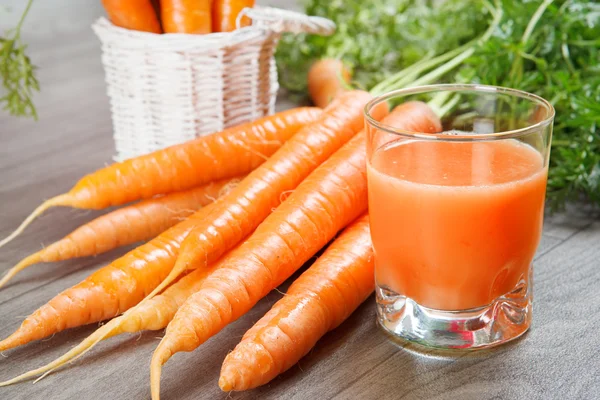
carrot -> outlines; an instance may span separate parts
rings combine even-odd
[[[302,129],[264,164],[250,174],[231,192],[193,215],[187,220],[175,226],[148,243],[101,269],[79,284],[60,294],[25,320],[18,330],[0,343],[0,351],[42,338],[65,329],[111,318],[139,303],[145,297],[150,298],[172,282],[179,274],[170,274],[179,252],[180,244],[193,228],[203,227],[204,231],[215,234],[205,241],[198,237],[206,255],[201,264],[206,266],[216,260],[225,252],[233,247],[252,231],[278,204],[283,193],[293,189],[307,175],[354,134],[363,124],[362,107],[370,97],[366,92],[356,91],[347,93],[325,110],[318,120]],[[95,341],[99,341],[110,332],[104,331]],[[124,315],[136,313],[135,307]],[[143,301],[137,308],[145,306]],[[180,264],[185,270],[186,264]]]
[[[213,17],[212,32],[231,32],[237,28],[236,24],[240,12],[245,8],[254,6],[255,0],[215,0],[213,8]],[[248,26],[251,22],[249,18],[244,16],[240,21],[240,27]]]
[[[214,203],[201,209],[188,219],[172,227],[145,244],[135,249],[95,272],[83,281],[59,294],[24,320],[20,327],[10,336],[0,342],[0,352],[52,335],[66,329],[101,321],[111,318],[132,307],[145,297],[149,290],[157,286],[173,265],[180,245],[193,226],[195,217],[201,218]]]
[[[311,67],[308,74],[308,90],[313,103],[317,106],[323,108],[327,106],[336,96],[345,91],[351,78],[350,73],[341,61],[337,59],[322,59],[315,62]]]
[[[162,32],[155,10],[150,0],[102,0],[102,3],[108,15],[111,22],[115,25],[126,29],[149,32],[158,33]]]
[[[0,342],[0,352],[62,331],[66,329],[104,320],[114,317],[137,304],[164,279],[175,263],[181,243],[195,224],[206,216],[215,203],[211,203],[195,213],[186,220],[170,228],[150,241],[100,269],[78,284],[60,293],[25,319],[21,326],[11,335]]]
[[[365,215],[353,223],[334,241],[317,261],[292,284],[285,295],[243,337],[241,341],[232,352],[227,355],[223,364],[219,380],[219,386],[223,391],[246,390],[265,384],[297,363],[316,343],[324,334],[340,325],[374,290],[374,261],[369,229],[368,216]]]
[[[348,95],[325,111],[315,122],[302,129],[264,164],[250,174],[230,193],[194,214],[187,220],[175,226],[144,245],[96,272],[79,284],[61,293],[26,319],[18,330],[0,343],[0,351],[42,338],[65,329],[111,318],[139,303],[142,299],[155,295],[176,279],[179,274],[169,274],[178,256],[181,243],[195,226],[207,226],[219,233],[213,242],[209,242],[203,247],[210,249],[215,242],[221,246],[212,248],[211,259],[207,257],[205,265],[216,260],[251,232],[264,218],[260,213],[270,213],[272,208],[277,206],[281,193],[292,188],[317,165],[315,160],[322,160],[350,137],[362,126],[362,106],[370,96],[365,92],[348,93]],[[234,231],[229,228],[225,222],[238,226]],[[228,242],[218,243],[219,239],[226,238]]]
[[[78,257],[97,255],[115,248],[152,238],[184,219],[201,207],[209,204],[221,195],[225,194],[235,186],[239,179],[218,181],[182,192],[177,192],[160,197],[149,199],[114,211],[99,217],[80,227],[64,238],[27,257],[10,269],[0,281],[0,287],[4,286],[11,278],[24,269],[36,263],[60,261]]]
[[[281,196],[295,188],[308,175],[361,129],[363,125],[362,108],[371,96],[363,91],[351,91],[341,95],[323,111],[321,118],[303,128],[268,160],[253,172],[225,197],[215,203],[210,215],[196,225],[182,244],[180,254],[174,267],[167,277],[148,297],[151,297],[172,282],[187,269],[205,267],[215,261],[253,231],[271,212],[281,201]]]
[[[200,34],[211,33],[212,25],[211,9],[213,0],[160,0],[161,18],[165,33],[177,33]]]
[[[151,382],[153,399],[159,399],[159,385],[161,366],[176,352],[193,350],[228,324],[241,316],[270,291],[280,284],[330,240],[344,226],[366,209],[367,197],[365,166],[364,135],[360,134],[352,140],[318,168],[260,225],[252,236],[220,263],[220,267],[205,279],[201,289],[187,299],[168,326],[164,337],[153,355],[151,366]]]
[[[43,374],[40,379],[68,362],[78,358],[90,350],[99,342],[104,339],[124,333],[134,333],[146,330],[159,330],[165,328],[180,307],[190,295],[199,290],[205,278],[215,269],[218,264],[206,269],[198,269],[183,277],[159,295],[149,300],[135,310],[135,312],[123,315],[108,322],[89,336],[79,344],[57,359],[39,368],[29,371],[14,378],[0,383],[0,387],[10,385],[30,378],[37,375]]]
[[[56,206],[68,206],[87,209],[100,209],[162,194],[189,189],[212,181],[239,176],[250,172],[263,162],[304,125],[315,120],[320,114],[320,110],[312,108],[296,108],[227,129],[219,133],[200,137],[194,140],[108,166],[84,177],[67,193],[51,198],[38,207],[14,232],[0,242],[0,247],[15,238],[38,216],[49,208]]]
[[[163,364],[174,354],[180,351],[192,351],[227,325],[245,313],[263,297],[280,284],[330,240],[338,231],[360,215],[366,208],[367,202],[365,135],[361,133],[355,137],[313,172],[256,230],[236,251],[232,252],[219,264],[219,268],[207,277],[200,290],[188,298],[167,327],[166,333],[153,355],[151,365],[151,384],[153,399],[159,399],[161,369]],[[432,115],[419,113],[426,104],[413,102],[405,106],[397,107],[384,122],[388,124],[393,117],[395,127],[405,121],[414,124],[413,116]],[[421,120],[418,125],[431,126],[432,122],[428,120]]]
[[[160,17],[161,14],[160,9],[160,0],[151,0],[152,6],[155,12],[155,16],[156,15]]]

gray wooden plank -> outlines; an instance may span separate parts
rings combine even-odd
[[[598,218],[600,210],[585,204],[575,203],[577,204],[569,204],[564,212],[546,216],[544,224],[544,235],[564,240],[576,233],[587,226],[596,219]]]
[[[536,259],[540,257],[544,254],[551,250],[558,245],[564,241],[562,240],[544,233],[541,239],[536,255]]]
[[[600,224],[587,209],[575,205],[566,213],[547,218],[544,233],[536,259],[535,279],[536,289],[534,326],[531,332],[516,343],[496,350],[452,357],[435,357],[416,354],[392,341],[375,326],[374,298],[370,298],[340,327],[326,335],[300,363],[265,387],[244,393],[224,394],[217,388],[217,379],[222,359],[237,343],[242,335],[281,295],[274,291],[249,313],[192,353],[178,354],[164,368],[162,398],[193,399],[310,399],[403,398],[408,399],[491,398],[592,398],[600,388],[596,373],[600,367],[598,330],[600,298],[597,288],[599,278]],[[41,116],[39,123],[0,115],[0,236],[6,235],[41,201],[69,188],[76,179],[110,161],[113,151],[110,118],[97,40],[89,28],[90,23],[102,13],[99,2],[87,3],[68,0],[36,2],[24,33],[41,78],[42,92],[35,98]],[[147,332],[140,335],[127,335],[107,341],[81,360],[34,385],[27,383],[0,389],[0,399],[66,399],[99,397],[107,399],[140,399],[149,397],[148,364],[161,332]],[[22,318],[64,289],[82,280],[93,270],[115,258],[128,249],[120,249],[106,255],[31,268],[0,292],[0,336],[4,337],[18,327]],[[99,213],[57,208],[39,219],[20,238],[0,250],[0,271],[5,270],[30,252],[62,236]],[[0,379],[5,379],[49,361],[67,351],[96,328],[95,324],[58,334],[51,338],[8,351],[0,359]],[[0,13],[0,30],[15,24],[12,15]],[[264,0],[261,4],[291,6],[292,0]],[[24,4],[19,0],[8,0],[16,11]],[[278,109],[290,107],[294,103],[279,101]]]

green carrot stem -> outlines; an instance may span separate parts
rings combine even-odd
[[[477,46],[487,41],[491,36],[498,26],[503,16],[503,12],[499,2],[495,1],[496,7],[491,6],[488,2],[483,3],[490,12],[493,18],[488,28],[480,38],[471,41],[453,50],[433,58],[427,60],[423,60],[389,77],[371,89],[372,95],[379,95],[392,90],[407,87],[430,84],[460,64],[474,53]],[[435,66],[439,66],[432,71],[418,79],[416,79],[420,74]]]

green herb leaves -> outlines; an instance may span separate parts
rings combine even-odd
[[[39,91],[39,84],[35,76],[35,69],[26,53],[26,46],[21,42],[20,35],[23,22],[32,4],[32,0],[29,0],[25,10],[18,24],[15,28],[7,33],[6,37],[0,39],[0,78],[2,82],[3,89],[0,93],[0,105],[12,115],[19,116],[29,116],[37,119],[37,114],[32,99],[33,91]]]
[[[459,46],[480,35],[486,28],[489,22],[482,2],[449,0],[443,1],[375,0],[367,2],[360,0],[306,0],[305,5],[307,14],[321,16],[332,19],[337,25],[336,33],[328,38],[315,35],[285,35],[277,50],[277,61],[282,85],[293,92],[305,93],[307,71],[314,60],[324,57],[341,58],[352,71],[354,86],[369,89],[391,75],[411,65],[428,55],[442,54]],[[436,3],[437,7],[431,7],[431,3]]]
[[[278,50],[277,59],[282,76],[281,85],[295,92],[305,92],[306,72],[313,60],[323,57],[340,57],[354,70],[354,84],[370,90],[384,79],[394,75],[406,77],[412,65],[425,58],[439,57],[482,35],[493,17],[487,10],[493,8],[501,10],[501,20],[488,39],[475,47],[473,53],[459,64],[446,70],[437,82],[475,82],[516,88],[537,94],[549,100],[556,108],[556,116],[548,185],[548,202],[552,209],[560,209],[569,200],[584,198],[600,206],[600,3],[581,0],[495,0],[492,5],[486,0],[403,0],[363,2],[358,0],[331,1],[307,0],[306,13],[330,18],[338,24],[338,32],[329,38],[306,35],[299,37],[285,36]]]

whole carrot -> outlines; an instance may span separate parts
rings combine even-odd
[[[211,183],[185,191],[172,193],[164,196],[150,199],[119,209],[99,217],[80,227],[64,238],[27,257],[10,269],[0,281],[0,287],[4,286],[7,282],[19,272],[35,263],[60,261],[78,257],[97,255],[115,248],[152,238],[189,216],[201,207],[213,202],[219,196],[225,194],[237,184],[238,179],[230,179]]]
[[[209,216],[212,208],[219,204],[223,198],[195,213],[186,220],[167,230],[149,242],[133,250],[109,265],[100,269],[83,281],[59,294],[28,317],[14,333],[0,342],[0,352],[48,336],[66,329],[112,318],[137,304],[162,282],[173,268],[179,252],[179,247],[192,228]],[[271,124],[263,122],[243,131],[246,142],[251,143],[250,136],[260,137],[259,143],[265,146],[265,132],[276,132],[290,127],[286,119],[276,118],[270,120]],[[315,117],[315,109],[306,109],[294,118],[289,118],[293,121],[299,119],[303,121]],[[207,154],[199,153],[198,157],[210,157],[216,152],[208,147]],[[241,160],[234,160],[235,154],[228,153],[230,161],[235,164]],[[222,138],[215,147],[220,148],[224,145]],[[232,146],[231,140],[225,143]],[[191,164],[195,160],[187,159]]]
[[[239,176],[250,172],[263,162],[304,125],[315,120],[320,114],[320,110],[313,108],[297,108],[261,118],[255,121],[227,129],[219,133],[200,137],[194,140],[108,166],[84,177],[67,193],[59,195],[44,202],[11,234],[0,242],[0,247],[12,240],[18,235],[39,215],[49,208],[56,206],[68,206],[86,209],[100,209],[158,195],[189,189],[212,181]]]
[[[111,22],[115,25],[126,29],[149,32],[156,33],[162,33],[161,27],[151,0],[101,0]]]
[[[363,125],[362,109],[371,96],[363,91],[349,91],[341,95],[325,109],[319,119],[303,128],[268,160],[254,171],[226,196],[215,203],[210,215],[196,225],[182,244],[181,251],[174,268],[167,277],[149,296],[150,297],[159,292],[186,270],[205,267],[214,262],[253,231],[271,212],[281,201],[281,196],[296,187],[301,181],[360,130]],[[384,108],[378,108],[376,112],[384,112]]]
[[[240,12],[245,8],[250,8],[254,6],[256,0],[215,0],[213,10],[213,21],[212,28],[213,32],[229,32],[234,30],[237,28],[236,23]],[[240,27],[248,26],[252,22],[246,17],[242,17],[240,23]]]
[[[316,61],[311,67],[308,74],[308,90],[311,98],[314,104],[319,107],[324,108],[337,96],[346,90],[351,77],[350,73],[341,60],[327,58]]]
[[[368,216],[365,215],[353,223],[332,243],[318,260],[291,285],[287,292],[243,337],[241,341],[232,352],[228,354],[223,363],[219,380],[219,387],[224,391],[238,391],[250,389],[265,384],[297,363],[316,343],[324,334],[340,325],[374,290],[374,261],[369,229]]]
[[[153,355],[151,365],[151,384],[153,399],[159,399],[161,367],[174,354],[180,351],[192,351],[227,325],[245,313],[263,297],[280,284],[329,241],[341,229],[357,217],[366,209],[367,201],[365,134],[361,133],[352,139],[311,174],[296,189],[256,230],[237,250],[232,252],[219,263],[219,268],[206,278],[200,290],[189,297],[168,326],[165,335]],[[395,125],[403,120],[413,122],[413,115],[420,115],[421,108],[429,108],[423,103],[412,102],[410,106],[395,109],[389,118],[394,118]],[[431,121],[422,121],[423,126],[431,126]]]
[[[183,277],[160,294],[146,302],[132,312],[114,319],[105,324],[79,344],[57,359],[39,368],[29,371],[14,378],[0,383],[0,387],[13,384],[41,374],[45,375],[73,360],[78,358],[90,350],[101,340],[127,332],[134,333],[146,330],[159,330],[165,328],[172,319],[178,309],[190,295],[199,290],[205,278],[216,268],[218,263],[206,269],[198,269]]]
[[[213,0],[160,0],[161,18],[165,33],[178,33],[201,34],[211,33],[212,27],[212,16],[211,11]]]
[[[293,148],[298,154],[290,150],[290,145],[282,148],[267,161],[267,169],[262,165],[242,181],[235,190],[194,214],[187,220],[173,227],[149,242],[94,273],[84,281],[61,293],[26,319],[18,330],[0,343],[0,351],[21,345],[34,340],[40,339],[65,329],[111,318],[139,303],[144,297],[152,297],[174,281],[179,274],[169,274],[178,256],[181,243],[194,227],[210,224],[219,234],[207,245],[214,246],[211,254],[214,258],[205,262],[213,262],[247,235],[261,222],[260,215],[267,214],[278,204],[282,192],[293,188],[302,178],[297,177],[298,171],[290,167],[298,167],[306,175],[315,167],[311,152],[314,148],[298,141],[295,134]],[[370,98],[366,92],[356,92],[349,99],[331,107],[330,113],[339,119],[333,119],[324,113],[311,126],[309,133],[298,132],[314,146],[325,145],[329,140],[335,143],[329,146],[340,146],[345,135],[349,137],[355,132],[350,128],[362,123],[362,105]],[[345,103],[354,105],[349,118]],[[233,230],[223,223],[227,221],[238,229]],[[268,186],[276,182],[275,177],[281,182],[273,188]],[[224,219],[216,220],[214,215],[224,215]],[[322,125],[322,133],[318,133],[317,127]],[[228,242],[218,242],[223,238],[229,238]],[[280,161],[273,166],[273,159]],[[340,125],[340,121],[346,121],[346,125]],[[262,199],[258,204],[259,196],[262,192]],[[287,172],[289,178],[281,174]],[[71,303],[76,303],[77,307],[73,307]],[[265,193],[273,196],[265,197]],[[322,150],[316,147],[318,153]]]

